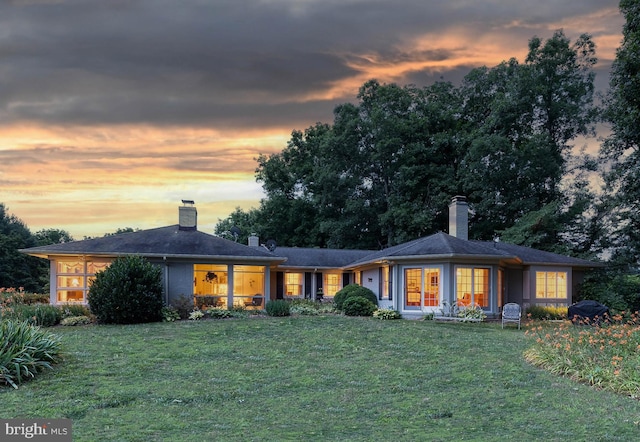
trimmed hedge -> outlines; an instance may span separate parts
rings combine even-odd
[[[378,303],[378,299],[375,293],[369,289],[365,287],[360,286],[356,284],[350,284],[338,292],[334,297],[334,302],[338,310],[344,310],[344,303],[349,299],[353,297],[358,297],[363,298],[367,300],[377,307]]]

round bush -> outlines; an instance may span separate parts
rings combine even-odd
[[[161,269],[139,256],[118,257],[103,271],[97,273],[88,294],[88,302],[91,310],[99,323],[126,324],[162,321],[163,294]]]
[[[360,288],[360,285],[353,283],[355,284],[350,284],[344,287],[335,294],[334,299],[334,303],[338,310],[342,310],[344,301],[346,300],[348,294]]]
[[[357,296],[353,296],[346,299],[343,304],[343,308],[345,315],[352,316],[372,316],[373,312],[377,309],[376,305],[375,305],[367,299],[363,297]]]

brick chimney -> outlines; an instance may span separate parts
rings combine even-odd
[[[468,205],[465,196],[454,196],[449,206],[449,234],[459,239],[468,240]]]
[[[179,230],[197,230],[197,211],[193,200],[182,200],[183,206],[179,206]]]

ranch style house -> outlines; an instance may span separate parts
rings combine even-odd
[[[184,201],[179,210],[177,225],[72,242],[22,249],[23,253],[50,260],[50,300],[51,304],[86,303],[91,282],[97,272],[105,269],[117,256],[140,255],[162,268],[165,303],[184,296],[192,297],[197,306],[243,306],[249,309],[262,309],[268,300],[304,298],[329,300],[344,286],[355,282],[377,293],[380,308],[393,308],[408,318],[439,311],[446,305],[479,305],[489,317],[498,316],[504,303],[516,302],[524,309],[530,305],[569,306],[577,286],[582,282],[585,271],[601,265],[597,263],[502,242],[468,240],[468,205],[464,197],[453,197],[449,209],[449,233],[438,233],[378,251],[263,246],[257,236],[250,236],[248,246],[197,230],[197,209],[192,201]]]

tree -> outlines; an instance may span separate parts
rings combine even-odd
[[[620,9],[626,20],[623,30],[623,41],[617,52],[611,71],[610,86],[605,106],[604,119],[611,125],[611,134],[602,145],[601,156],[610,165],[604,176],[607,184],[608,199],[614,230],[612,237],[612,244],[615,260],[638,269],[640,265],[640,80],[640,0],[621,0]]]
[[[42,290],[41,278],[42,260],[19,252],[19,249],[34,247],[36,243],[27,226],[16,216],[8,213],[4,204],[0,202],[0,287],[22,287],[27,291],[38,292]]]
[[[595,48],[589,36],[584,34],[572,45],[561,31],[557,31],[544,45],[537,36],[530,41],[528,55],[524,64],[519,64],[514,58],[491,69],[481,68],[473,70],[465,79],[463,90],[465,101],[463,119],[468,128],[465,132],[467,149],[460,175],[463,191],[468,197],[475,212],[471,220],[473,235],[480,239],[490,239],[527,214],[554,202],[563,201],[565,196],[560,186],[569,162],[573,161],[571,141],[579,135],[592,135],[595,110],[593,103]]]
[[[34,238],[37,246],[40,246],[66,243],[74,241],[73,237],[67,231],[60,229],[51,228],[40,230],[34,234]]]

